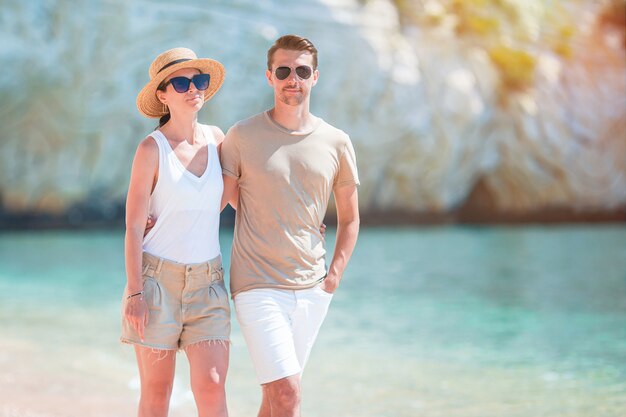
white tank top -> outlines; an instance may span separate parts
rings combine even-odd
[[[151,254],[165,259],[184,264],[204,262],[220,255],[219,234],[220,206],[223,189],[222,173],[215,138],[208,126],[198,124],[208,144],[208,160],[205,172],[199,177],[185,169],[163,134],[158,129],[150,134],[158,145],[159,155],[158,180],[149,201],[149,214],[156,219],[155,225],[143,239],[143,250]]]

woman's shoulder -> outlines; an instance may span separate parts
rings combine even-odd
[[[139,142],[138,147],[142,149],[143,150],[158,150],[157,138],[156,138],[154,134],[151,133]]]
[[[202,124],[203,128],[211,133],[215,141],[215,144],[219,146],[223,141],[225,136],[224,132],[217,126]]]
[[[137,149],[137,155],[147,159],[158,158],[159,153],[159,149],[158,145],[156,141],[157,139],[153,135],[149,135],[139,142]]]

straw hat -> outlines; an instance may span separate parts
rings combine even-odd
[[[183,68],[196,68],[203,73],[210,74],[210,85],[204,93],[204,101],[209,100],[219,89],[224,81],[225,71],[223,66],[220,62],[206,58],[198,58],[194,52],[187,48],[175,48],[164,52],[155,58],[150,67],[149,72],[150,80],[138,94],[136,104],[140,113],[149,118],[158,118],[166,114],[164,106],[156,96],[156,91],[161,82],[171,74]]]

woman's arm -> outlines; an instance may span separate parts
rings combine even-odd
[[[126,205],[125,261],[127,281],[126,296],[138,293],[143,290],[142,273],[142,247],[144,232],[148,215],[148,209],[149,199],[155,183],[158,171],[158,147],[152,138],[146,138],[139,144],[133,163]],[[124,311],[124,316],[135,329],[143,341],[143,331],[148,318],[148,310],[143,296],[136,296],[126,299]]]

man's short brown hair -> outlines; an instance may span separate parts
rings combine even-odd
[[[280,49],[300,51],[308,51],[313,57],[313,70],[316,70],[318,65],[317,56],[317,50],[310,40],[296,35],[284,35],[276,40],[274,44],[267,52],[267,62],[268,70],[272,71],[272,58],[276,50]]]

